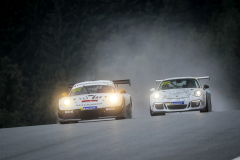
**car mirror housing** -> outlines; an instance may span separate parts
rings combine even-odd
[[[121,88],[120,93],[126,93],[126,90],[122,89]]]
[[[151,92],[154,92],[155,90],[155,88],[150,89]]]
[[[205,86],[202,88],[206,89],[210,87],[208,85],[203,85]]]
[[[67,93],[63,93],[62,95],[63,97],[67,97]]]

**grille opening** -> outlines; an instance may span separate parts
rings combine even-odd
[[[179,109],[184,109],[188,106],[186,105],[168,105],[168,109],[172,110]]]
[[[192,101],[191,103],[191,107],[195,108],[193,107],[199,107],[200,105],[200,100],[199,102],[195,101]]]

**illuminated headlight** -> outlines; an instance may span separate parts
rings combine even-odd
[[[113,96],[110,96],[108,100],[110,101],[108,102],[115,103],[118,101],[118,97],[115,95],[111,95]]]
[[[200,91],[195,91],[194,95],[197,97],[200,97],[202,94],[202,92]]]
[[[160,94],[158,93],[154,93],[153,97],[155,98],[153,99],[159,99],[160,98]]]
[[[69,106],[71,102],[70,99],[65,99],[63,103],[64,103],[65,106]]]

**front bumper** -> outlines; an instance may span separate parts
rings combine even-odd
[[[95,110],[83,110],[79,109],[69,110],[59,110],[58,108],[58,117],[60,121],[76,121],[92,119],[105,118],[115,118],[121,116],[123,113],[123,108],[118,106],[116,107],[100,108],[99,108]],[[113,110],[112,110],[112,108],[113,108],[115,109]]]
[[[153,113],[164,113],[179,112],[196,111],[198,111],[205,108],[206,104],[201,100],[197,101],[199,102],[194,102],[190,101],[192,102],[187,101],[187,103],[185,100],[184,104],[178,105],[169,105],[169,102],[156,102],[151,105],[151,110],[152,108]]]

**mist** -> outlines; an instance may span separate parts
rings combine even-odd
[[[133,104],[133,117],[149,116],[149,97],[151,93],[150,88],[157,88],[156,80],[176,77],[193,76],[191,77],[210,76],[210,80],[201,80],[200,82],[202,86],[205,84],[209,85],[212,97],[213,112],[223,111],[236,109],[233,104],[233,101],[229,102],[225,95],[227,87],[222,85],[225,83],[225,79],[224,75],[221,71],[221,64],[217,61],[214,60],[210,53],[209,41],[204,37],[198,34],[192,35],[191,31],[176,30],[166,32],[163,28],[162,30],[156,29],[150,26],[145,26],[143,30],[136,28],[122,31],[117,34],[109,34],[104,42],[98,43],[96,46],[94,56],[89,62],[83,75],[77,76],[75,80],[85,81],[88,80],[106,80],[131,79],[131,86],[125,85],[119,85],[119,89],[124,89],[132,96]]]

